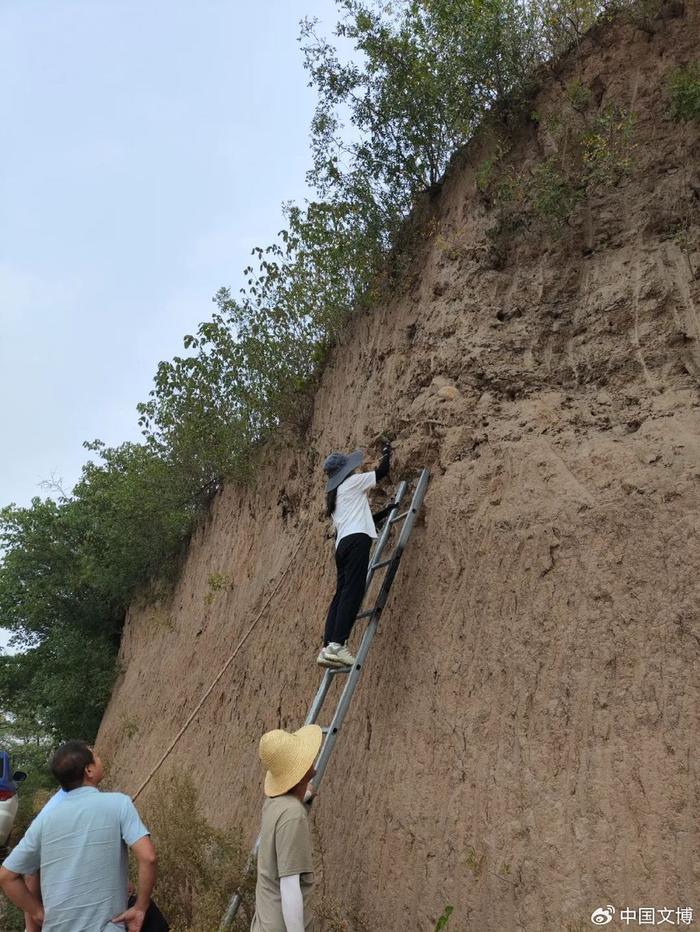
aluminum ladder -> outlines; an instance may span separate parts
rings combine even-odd
[[[320,752],[315,765],[316,771],[313,781],[315,789],[319,787],[357,686],[402,557],[424,499],[430,476],[429,469],[422,469],[409,506],[405,511],[401,511],[409,484],[404,480],[398,485],[393,501],[396,507],[387,520],[374,546],[369,564],[365,590],[366,596],[377,572],[385,570],[375,601],[371,607],[359,612],[355,619],[368,619],[353,667],[327,668],[305,719],[304,725],[316,723],[335,678],[339,676],[347,678],[328,726],[322,726],[323,740]],[[237,913],[242,901],[240,891],[232,897],[218,932],[226,932]],[[383,556],[392,531],[395,526],[400,526],[399,536],[394,549],[387,558]],[[259,836],[246,866],[246,876],[250,876],[255,866],[259,844]]]

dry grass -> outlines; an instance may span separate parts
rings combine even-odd
[[[159,857],[158,878],[155,898],[171,926],[171,932],[212,932],[218,928],[230,897],[239,885],[247,856],[243,849],[240,831],[232,825],[223,830],[214,829],[204,817],[197,788],[188,776],[177,775],[159,782],[143,810],[143,817],[151,832]],[[245,926],[247,914],[253,911],[249,907],[242,910],[241,921],[234,924],[233,932],[250,928],[250,919]],[[251,884],[254,890],[254,877],[244,883],[244,898],[249,904]]]
[[[322,897],[316,908],[316,918],[319,925],[319,932],[370,932],[370,926],[367,917],[356,911],[349,911],[337,901],[329,897]]]

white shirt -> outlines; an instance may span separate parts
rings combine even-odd
[[[352,534],[361,533],[365,534],[372,538],[376,538],[377,534],[368,499],[367,492],[376,485],[376,476],[375,471],[353,474],[343,481],[337,490],[336,504],[332,517],[336,532],[336,548],[342,539]]]

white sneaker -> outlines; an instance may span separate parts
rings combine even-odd
[[[354,666],[356,662],[356,658],[349,651],[346,646],[331,642],[325,649],[329,659],[335,659],[336,663],[343,666]]]
[[[343,667],[345,665],[338,659],[336,655],[328,651],[328,647],[324,647],[320,652],[317,659],[318,665],[331,668]]]

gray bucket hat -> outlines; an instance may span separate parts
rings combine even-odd
[[[349,454],[334,452],[329,455],[324,462],[323,468],[329,477],[326,486],[326,492],[333,491],[349,476],[351,472],[361,464],[364,458],[364,454],[361,449],[357,449]]]

